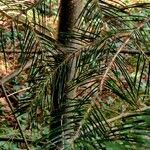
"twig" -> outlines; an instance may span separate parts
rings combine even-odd
[[[8,137],[0,137],[0,141],[12,141],[17,143],[20,142],[18,143],[24,142],[24,139],[20,138],[10,137],[12,138]],[[46,143],[44,142],[38,142],[38,145],[44,145]],[[31,144],[35,142],[33,141],[28,139],[27,142]]]
[[[30,150],[28,144],[27,140],[25,136],[21,127],[20,121],[18,120],[14,113],[13,107],[6,92],[5,88],[3,83],[1,81],[1,85],[0,85],[3,92],[5,96],[7,102],[11,110],[12,114],[14,114],[14,117],[17,123],[22,137],[25,143],[26,147],[27,150]]]
[[[135,50],[123,50],[119,53],[125,54],[129,54],[133,55],[138,54],[142,54],[142,52],[141,51]],[[144,51],[143,53],[146,55],[150,56],[150,52],[148,51]]]
[[[141,51],[135,50],[123,50],[119,53],[124,54],[134,55],[137,54],[142,54],[142,52]],[[19,50],[14,50],[16,51],[12,50],[7,50],[4,52],[9,54],[10,53],[15,53],[13,54],[18,53],[27,53],[26,51],[24,52],[23,52]],[[44,51],[32,51],[28,53],[34,54],[42,54]],[[144,51],[143,53],[146,55],[150,56],[150,52],[148,51]],[[5,53],[2,51],[0,51],[0,53]],[[111,52],[114,53],[116,52]],[[45,51],[45,52],[46,52],[47,51]]]
[[[24,88],[20,90],[19,90],[8,95],[8,97],[9,97],[18,93],[20,93],[29,89],[31,88],[29,87],[25,88]]]
[[[17,123],[22,137],[25,143],[26,147],[27,150],[29,150],[29,148],[27,140],[25,136],[21,127],[21,125],[19,121],[15,115],[12,104],[11,105],[11,101],[10,101],[4,86],[5,83],[16,76],[22,72],[20,71],[26,70],[24,69],[30,68],[30,67],[34,62],[34,60],[29,60],[25,65],[20,67],[20,68],[16,70],[12,73],[10,75],[6,76],[0,80],[0,86],[2,90],[2,92],[3,92],[7,102],[11,110],[12,114],[13,114],[15,119]]]
[[[27,55],[27,53],[26,51],[17,50],[13,51],[15,50],[6,50],[5,52],[7,54],[11,53],[15,54],[22,53],[26,53]],[[44,52],[42,51],[30,51],[32,52],[28,52],[28,53],[32,54],[42,54]],[[0,53],[4,53],[3,51],[0,51]],[[46,52],[46,51],[45,50],[45,52]]]
[[[109,124],[115,121],[128,117],[132,117],[132,116],[140,114],[142,111],[146,111],[146,110],[150,109],[150,106],[146,106],[142,108],[134,111],[135,112],[131,112],[123,113],[117,116],[106,120],[107,121],[102,121],[103,126],[106,122]],[[92,127],[89,128],[92,130],[93,130],[98,127],[99,127],[99,123],[98,123]]]
[[[135,115],[143,111],[150,109],[150,106],[146,106],[148,107],[144,107],[135,111],[136,112],[129,112],[131,113],[126,112],[128,113],[123,113],[113,118],[107,120],[108,123],[110,123],[123,118]]]
[[[107,71],[105,71],[100,84],[100,92],[101,94],[103,90],[103,86],[108,73],[109,73],[109,72],[111,68],[114,63],[114,62],[119,54],[123,49],[129,42],[131,37],[131,33],[130,36],[127,38],[123,44],[117,51],[109,64],[106,70]]]
[[[20,138],[18,138],[10,137],[12,138],[8,137],[0,137],[0,141],[7,141],[20,142],[24,142],[24,139]],[[33,141],[31,140],[27,140],[28,143],[33,143]]]
[[[0,82],[4,84],[5,83],[16,76],[20,74],[22,71],[27,69],[31,67],[31,66],[34,62],[34,60],[29,60],[25,65],[20,67],[21,68],[16,69],[15,71],[8,75],[4,77],[0,80]]]

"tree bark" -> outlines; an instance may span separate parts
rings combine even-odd
[[[58,32],[58,41],[65,46],[67,46],[67,47],[72,45],[73,43],[73,41],[71,41],[68,35],[71,34],[69,35],[73,34],[72,28],[73,29],[77,20],[77,19],[81,12],[83,7],[83,0],[61,0],[60,9],[59,21]]]
[[[76,59],[75,57],[70,60],[71,61],[64,62],[65,58],[72,53],[79,48],[75,43],[74,45],[74,40],[75,39],[71,38],[75,30],[73,30],[75,26],[76,21],[80,14],[82,10],[83,6],[83,0],[61,0],[60,5],[59,21],[58,30],[58,38],[57,36],[58,43],[60,43],[62,47],[66,50],[65,54],[57,55],[55,60],[58,65],[62,64],[57,70],[54,76],[52,89],[53,105],[52,117],[57,119],[56,121],[52,123],[51,128],[51,130],[61,129],[63,130],[58,130],[57,134],[59,134],[65,142],[64,142],[63,140],[62,143],[58,143],[61,148],[63,144],[63,147],[68,138],[69,139],[72,137],[71,133],[73,129],[67,129],[70,127],[63,125],[66,124],[71,120],[68,119],[71,115],[66,114],[67,111],[70,111],[69,104],[69,100],[73,99],[75,97],[76,93],[76,89],[75,89],[70,92],[67,91],[66,87],[67,83],[71,81],[75,76],[76,64]],[[61,115],[64,114],[66,115]]]

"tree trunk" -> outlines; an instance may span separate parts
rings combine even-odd
[[[83,6],[83,0],[61,0],[60,9],[59,21],[58,32],[58,41],[65,46],[72,46],[73,42],[73,41],[69,39],[68,35],[70,34],[71,35],[73,31],[71,30],[74,28],[76,21],[82,10]],[[67,37],[66,35],[67,33]]]
[[[72,60],[64,63],[64,60],[69,53],[70,55],[73,51],[75,49],[73,48],[78,49],[77,45],[73,44],[74,40],[70,37],[73,33],[75,30],[73,32],[73,30],[76,20],[80,14],[83,7],[83,0],[61,0],[60,5],[59,23],[58,30],[58,41],[61,45],[66,51],[65,54],[59,55],[57,55],[55,60],[58,64],[59,66],[62,62],[63,65],[61,65],[54,76],[52,89],[53,105],[52,117],[57,119],[53,122],[51,126],[51,130],[60,129],[61,129],[62,126],[62,130],[57,131],[57,132],[62,139],[68,141],[71,137],[71,133],[73,129],[67,129],[70,127],[63,125],[66,124],[71,120],[67,119],[71,116],[66,115],[61,115],[64,114],[68,111],[69,103],[68,101],[74,98],[76,93],[75,89],[70,92],[66,92],[66,84],[73,79],[75,75],[76,65],[76,60],[75,56]],[[63,143],[59,143],[59,145],[65,145],[63,140]]]

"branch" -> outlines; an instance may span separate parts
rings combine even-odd
[[[29,60],[25,65],[20,67],[21,68],[16,69],[15,71],[8,75],[4,77],[0,80],[0,82],[4,84],[5,83],[16,76],[20,74],[22,71],[27,69],[31,67],[31,66],[34,62],[36,60]]]
[[[26,149],[29,150],[28,142],[25,136],[21,127],[21,125],[19,121],[16,116],[15,116],[13,107],[8,95],[7,94],[6,90],[4,86],[5,83],[16,76],[24,70],[28,68],[33,64],[35,60],[29,60],[25,65],[20,67],[20,68],[16,70],[12,73],[10,75],[6,76],[0,80],[0,86],[2,90],[2,92],[3,92],[7,102],[11,110],[12,114],[13,114],[15,119],[17,123],[22,137],[26,146]]]
[[[7,137],[0,137],[0,141],[8,141],[6,142],[11,141],[16,143],[20,143],[24,142],[24,139],[20,138],[16,138],[12,137],[13,138]],[[30,144],[34,143],[34,141],[27,139],[27,142]],[[40,145],[44,145],[46,143],[44,142],[39,142],[36,144]]]
[[[103,125],[112,123],[113,122],[117,120],[123,119],[123,118],[127,117],[131,117],[139,114],[143,111],[145,111],[149,109],[150,109],[150,106],[146,106],[142,108],[135,111],[136,112],[129,112],[131,113],[126,112],[128,113],[123,113],[113,118],[109,119],[105,120],[107,121],[102,121],[102,123]],[[90,127],[91,130],[97,129],[99,127],[99,123],[94,124],[96,125]]]
[[[137,50],[123,50],[119,53],[126,54],[132,54],[130,55],[138,54],[142,54],[142,52]],[[150,52],[149,51],[145,51],[144,54],[149,56],[150,54]]]
[[[119,53],[126,54],[132,54],[130,55],[138,54],[142,54],[142,52],[137,50],[123,50]],[[26,52],[27,51],[23,52],[20,50],[14,50],[16,51],[12,50],[7,50],[4,52],[8,54],[11,53],[28,53]],[[42,54],[44,51],[32,51],[29,53],[34,54]],[[150,56],[150,52],[149,51],[146,51],[143,53],[147,55]],[[2,51],[0,51],[0,53],[5,53]],[[45,51],[45,52],[46,52],[47,51]],[[115,52],[114,51],[114,53],[115,53]]]
[[[8,141],[19,142],[21,142],[19,143],[24,142],[24,139],[20,138],[16,138],[12,137],[13,138],[7,137],[0,137],[0,141]],[[26,141],[29,143],[33,143],[33,141],[29,140]]]
[[[3,83],[1,81],[1,85],[0,85],[3,92],[5,96],[7,102],[11,110],[12,114],[14,114],[14,117],[17,123],[22,137],[25,143],[27,150],[29,150],[29,148],[27,140],[25,136],[21,127],[20,121],[18,120],[14,113],[13,107],[10,100],[9,99],[8,95],[7,94]]]
[[[147,107],[144,107],[135,111],[136,112],[129,112],[131,113],[126,112],[128,113],[123,113],[113,118],[106,120],[108,124],[109,123],[114,122],[114,121],[122,119],[126,117],[134,116],[134,115],[138,114],[143,111],[150,109],[150,106],[145,106]]]
[[[28,88],[24,88],[20,90],[19,90],[8,95],[8,97],[9,97],[22,92],[30,89],[32,87],[26,87]]]
[[[42,54],[44,52],[42,51],[33,51],[29,52],[18,50],[5,50],[5,53],[4,51],[0,51],[0,53],[13,54],[21,54],[19,53],[23,54],[22,53],[28,54],[26,53],[35,54]],[[45,52],[46,52],[46,51],[45,50]]]

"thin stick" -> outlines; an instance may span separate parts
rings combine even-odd
[[[148,107],[147,105],[146,107],[144,107],[135,111],[136,112],[128,112],[130,113],[126,112],[128,113],[123,113],[113,118],[107,120],[108,123],[110,123],[123,118],[135,115],[143,111],[150,109],[149,105]]]
[[[31,67],[31,66],[35,61],[36,60],[32,60],[32,59],[28,61],[25,65],[20,67],[21,68],[16,69],[15,71],[8,75],[4,77],[0,80],[0,82],[4,84],[5,83],[11,79],[15,77],[21,73],[23,71]]]
[[[24,139],[20,138],[12,137],[0,137],[0,141],[11,141],[16,143],[20,143],[24,142]],[[35,142],[31,140],[27,140],[27,142],[31,144]],[[46,142],[42,142],[42,141],[37,144],[39,145],[44,145],[45,143]]]
[[[28,88],[24,88],[20,90],[19,90],[8,95],[7,96],[9,97],[16,94],[20,93],[27,90],[31,88],[32,87],[26,87]]]
[[[25,143],[26,147],[27,150],[30,150],[28,144],[27,140],[25,136],[21,127],[20,121],[18,120],[14,113],[13,107],[6,92],[5,88],[3,83],[1,81],[1,85],[0,85],[3,92],[5,96],[7,102],[11,110],[12,114],[13,114],[15,119],[17,123],[22,137]]]
[[[132,117],[132,116],[140,114],[142,112],[150,109],[150,106],[146,106],[140,109],[134,111],[136,112],[129,112],[123,113],[117,116],[106,120],[107,123],[109,124],[118,120],[128,117]],[[98,127],[99,125],[99,123],[98,123],[92,127],[90,127],[91,129],[92,130]],[[105,121],[102,121],[103,124],[105,124]]]
[[[119,53],[123,54],[127,54],[131,55],[142,54],[142,52],[138,50],[130,50],[124,49],[126,50],[123,50]],[[13,51],[15,50],[7,50],[4,52],[9,54],[10,53],[15,53],[13,54],[18,53],[28,53],[26,52],[27,51],[23,52],[19,50]],[[44,51],[30,51],[32,52],[28,52],[31,54],[42,54]],[[150,56],[150,52],[148,51],[143,51],[144,54]],[[2,51],[0,51],[0,53],[5,53]],[[111,52],[114,53],[116,52]],[[45,51],[45,52],[46,52],[47,51]]]
[[[20,142],[20,143],[25,141],[23,140],[25,139],[20,138],[8,137],[0,137],[0,141],[7,141]],[[29,142],[27,143],[32,143],[34,141],[30,140],[26,140]]]

